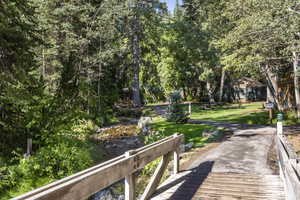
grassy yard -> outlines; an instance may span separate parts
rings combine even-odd
[[[202,106],[198,105],[193,105],[191,119],[203,120],[220,121],[241,123],[254,124],[264,124],[268,122],[268,113],[261,110],[262,106],[262,103],[254,103],[252,104],[244,104],[241,106],[235,104],[223,106],[219,106],[213,109],[209,110],[204,110]],[[199,147],[204,146],[207,142],[211,142],[207,138],[202,136],[203,131],[212,131],[218,128],[202,124],[177,124],[173,122],[167,122],[166,119],[160,117],[156,117],[152,122],[151,126],[153,131],[159,131],[160,134],[152,136],[145,136],[146,143],[150,143],[173,134],[176,133],[183,133],[185,136],[185,143],[193,143],[195,147]],[[188,105],[182,105],[185,110],[188,111]]]
[[[220,106],[216,108],[209,110],[204,110],[199,106],[193,106],[192,108],[192,112],[191,119],[204,120],[215,121],[230,122],[246,124],[265,124],[269,123],[268,116],[268,112],[264,111],[262,108],[262,103],[254,103],[250,104],[244,104],[240,106],[236,104],[229,105],[225,106]]]
[[[223,106],[219,106],[211,109],[203,109],[203,106],[197,105],[192,105],[192,112],[191,119],[198,120],[203,120],[225,122],[229,122],[245,124],[252,124],[263,125],[270,124],[268,111],[264,110],[262,101],[257,103],[243,104],[240,106],[237,104],[232,104]],[[152,123],[152,130],[161,132],[158,137],[152,136],[146,139],[149,143],[162,138],[173,134],[177,132],[185,134],[186,143],[194,142],[194,147],[202,146],[208,142],[206,138],[202,137],[202,132],[206,130],[213,130],[217,128],[201,124],[179,124],[168,122],[164,118],[156,117]],[[284,123],[286,125],[290,125],[298,123],[298,121],[295,117],[295,112],[288,112],[284,114],[285,118]],[[274,124],[277,122],[276,117],[277,113],[275,111],[272,123]],[[182,105],[185,110],[188,111],[188,105]]]
[[[260,124],[258,125],[270,124],[269,116],[269,112],[262,108],[262,102],[257,102],[259,103],[243,104],[239,107],[237,104],[233,104],[224,106],[220,106],[216,108],[209,110],[204,110],[201,106],[193,105],[192,108],[192,112],[191,119],[202,120],[216,121],[225,122],[231,122],[245,124]],[[295,118],[295,112],[290,111],[283,114],[285,119],[284,121],[285,125],[290,125],[295,124],[300,122]],[[273,112],[273,124],[277,123],[276,117],[278,112]],[[188,111],[188,106],[185,104],[185,110]]]
[[[155,118],[151,124],[152,130],[161,132],[160,133],[158,137],[160,138],[146,138],[146,143],[147,142],[153,142],[151,141],[147,141],[153,139],[153,140],[157,140],[161,138],[169,136],[175,133],[183,133],[185,136],[185,143],[191,143],[191,141],[194,145],[194,147],[201,147],[205,145],[205,143],[210,142],[207,140],[209,139],[202,136],[203,131],[207,130],[208,131],[217,130],[215,129],[217,128],[206,125],[198,124],[177,124],[173,122],[167,122],[165,119],[161,118]]]

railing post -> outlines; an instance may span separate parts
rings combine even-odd
[[[180,154],[179,156],[180,152],[180,146],[174,151],[173,156],[174,154],[174,167],[173,172],[174,174],[178,174],[179,170],[180,162],[179,164],[180,160],[179,162],[180,158]],[[176,133],[175,132],[174,137],[178,137],[178,135],[180,134]]]
[[[135,200],[135,178],[133,173],[128,175],[125,178],[125,200]],[[125,153],[125,155],[126,157],[130,157],[134,152],[135,151],[129,151]]]
[[[283,122],[279,121],[277,123],[277,136],[282,136],[283,134]]]
[[[178,174],[179,170],[179,150],[175,151],[174,152],[174,174]]]

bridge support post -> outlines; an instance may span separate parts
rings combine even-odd
[[[180,162],[179,164],[180,156],[180,147],[179,147],[173,152],[174,162],[173,172],[174,176],[176,174],[178,174],[179,170]],[[176,133],[175,132],[174,137],[178,137],[179,135],[180,134]]]
[[[179,158],[180,160],[179,154],[180,150],[178,149],[173,153],[174,155],[174,167],[173,172],[174,174],[178,174],[179,170]]]
[[[125,200],[133,200],[137,199],[135,197],[135,177],[134,173],[130,174],[125,177]],[[125,153],[126,158],[127,157],[129,157],[134,153],[133,151],[129,151]]]

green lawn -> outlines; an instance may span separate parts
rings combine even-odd
[[[230,122],[246,124],[265,124],[269,123],[268,116],[268,112],[264,111],[262,108],[262,103],[253,103],[251,104],[244,104],[240,106],[236,105],[238,104],[234,104],[227,106],[220,106],[214,109],[210,110],[204,110],[200,107],[198,106],[193,106],[192,112],[191,119],[206,120],[213,121]]]
[[[209,110],[202,110],[204,109],[200,106],[194,105],[192,107],[192,114],[191,118],[195,119],[210,120],[212,119],[225,117],[235,115],[239,115],[243,113],[248,112],[255,110],[261,109],[262,107],[262,103],[255,103],[251,104],[244,104],[239,107],[237,104],[228,105],[224,106],[219,106],[216,108]]]
[[[191,141],[194,145],[194,147],[199,147],[204,146],[204,144],[208,142],[208,139],[202,136],[202,132],[205,130],[217,130],[215,129],[217,128],[206,125],[198,124],[177,124],[173,122],[167,122],[165,119],[161,118],[155,118],[151,124],[152,130],[161,132],[160,133],[160,134],[156,136],[146,136],[146,143],[150,143],[152,142],[171,135],[175,133],[183,133],[185,137],[185,143],[190,143]]]
[[[235,104],[223,106],[219,106],[211,110],[203,110],[202,106],[194,105],[192,107],[192,114],[191,119],[232,122],[240,123],[257,124],[262,124],[267,122],[268,113],[265,112],[251,113],[251,111],[256,111],[262,108],[262,103],[255,103],[253,104],[245,104],[241,106]],[[203,131],[208,130],[216,130],[216,127],[200,124],[177,124],[173,122],[167,122],[165,118],[157,117],[152,121],[151,126],[153,131],[159,131],[161,134],[146,136],[145,139],[145,143],[150,143],[171,135],[175,133],[183,133],[185,136],[185,143],[190,143],[191,141],[194,145],[194,147],[200,147],[205,145],[205,143],[209,142],[208,139],[202,136]],[[182,105],[185,110],[188,111],[188,105]]]
[[[224,106],[219,106],[216,108],[209,110],[204,110],[201,106],[195,105],[192,106],[192,112],[191,119],[202,120],[216,121],[225,122],[231,122],[245,124],[260,124],[258,125],[270,124],[269,116],[269,112],[263,109],[262,108],[262,102],[257,102],[259,103],[243,104],[239,107],[238,103]],[[294,124],[299,123],[295,116],[295,112],[291,111],[284,113],[285,118],[284,123],[286,125],[290,125]],[[273,119],[272,123],[274,124],[278,121],[276,120],[277,112],[273,112]],[[188,106],[185,105],[185,110],[188,111]]]
[[[243,104],[240,107],[238,104],[234,104],[216,107],[210,110],[204,110],[202,106],[198,105],[193,105],[191,119],[198,120],[204,120],[224,122],[230,122],[244,124],[256,124],[261,125],[270,124],[269,115],[268,111],[262,110],[262,102],[257,102],[259,103]],[[202,137],[202,132],[205,130],[213,130],[214,128],[206,125],[198,124],[178,124],[166,121],[165,119],[158,117],[153,120],[152,125],[152,129],[161,133],[157,136],[147,136],[146,143],[149,143],[173,134],[177,132],[185,134],[186,143],[193,142],[195,146],[202,146],[207,142],[207,138]],[[294,112],[283,113],[285,117],[284,124],[289,125],[298,123]],[[277,112],[274,112],[273,119],[272,123],[275,124],[277,122],[276,117]],[[187,112],[188,110],[188,105],[181,105]]]

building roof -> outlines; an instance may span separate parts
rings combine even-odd
[[[235,81],[234,85],[235,87],[244,88],[255,88],[264,87],[266,86],[262,83],[258,81],[251,78],[246,77],[242,77],[244,78],[239,79],[236,81]]]

